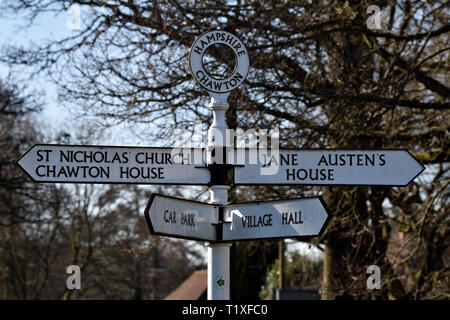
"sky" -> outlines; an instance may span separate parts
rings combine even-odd
[[[0,19],[0,47],[11,45],[16,45],[28,47],[34,42],[39,43],[51,39],[60,39],[70,35],[72,31],[65,25],[69,15],[63,14],[56,15],[54,14],[48,14],[38,19],[28,28],[23,27],[27,22],[17,18],[4,18]],[[63,109],[58,106],[57,97],[56,86],[42,76],[30,83],[27,81],[32,89],[42,90],[45,94],[45,106],[43,112],[39,115],[39,119],[46,124],[52,124],[52,127],[62,127],[66,121],[68,115]],[[26,69],[22,72],[16,72],[4,64],[0,64],[0,79],[5,79],[9,74],[12,78],[25,81],[28,74]]]
[[[30,91],[35,90],[44,93],[44,104],[42,112],[38,114],[36,118],[40,126],[46,128],[45,133],[47,141],[43,141],[43,143],[51,143],[55,136],[61,131],[67,132],[71,134],[73,139],[80,131],[79,126],[84,125],[72,114],[67,110],[75,110],[81,106],[64,101],[64,106],[58,101],[57,88],[44,74],[36,76],[32,81],[29,81],[30,69],[22,66],[13,69],[4,64],[0,64],[0,79],[4,79],[10,76],[17,81],[26,83]],[[0,48],[4,46],[12,45],[28,47],[33,45],[33,43],[42,44],[50,40],[59,40],[72,35],[78,30],[69,28],[75,21],[73,20],[74,12],[68,12],[62,13],[47,13],[40,16],[35,20],[31,26],[27,26],[27,22],[17,18],[0,18]],[[123,124],[105,132],[102,136],[97,138],[99,144],[108,145],[131,145],[136,146],[141,145],[146,142],[138,139],[135,133],[131,131],[129,126]],[[83,7],[80,7],[80,23],[83,24],[83,15],[88,13],[83,11]],[[91,143],[98,143],[94,139]]]

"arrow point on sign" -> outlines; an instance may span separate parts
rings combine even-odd
[[[26,159],[30,154],[33,149],[38,145],[36,144],[35,144],[24,153],[16,162],[16,163],[21,169],[31,180],[36,182],[35,176],[33,175],[33,171],[29,167],[27,164]]]
[[[148,226],[151,234],[155,234],[154,228],[151,220],[149,211],[154,200],[156,195],[155,193],[151,193],[150,196],[149,200],[144,211],[144,215]]]
[[[217,229],[214,224],[219,223],[219,209],[216,205],[190,200],[167,196],[155,193],[152,193],[144,211],[145,218],[151,234],[167,236],[178,238],[213,242],[217,241]]]
[[[328,224],[331,219],[331,212],[326,202],[325,201],[322,197],[323,196],[318,196],[318,198],[321,203],[323,209],[325,210],[326,218],[317,236],[321,236],[325,230]]]
[[[407,180],[404,184],[403,186],[405,186],[407,185],[422,173],[426,169],[424,165],[415,157],[414,156],[409,150],[405,150],[408,156],[408,158],[409,162],[415,166],[415,168],[412,168],[410,172],[409,176],[407,176]]]

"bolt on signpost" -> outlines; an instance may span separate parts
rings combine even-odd
[[[237,36],[225,31],[211,31],[203,34],[194,41],[189,53],[189,69],[197,83],[209,92],[211,99],[209,106],[213,114],[213,122],[208,131],[207,158],[207,164],[210,168],[212,185],[210,185],[210,204],[224,205],[228,204],[228,193],[229,187],[226,176],[219,166],[224,164],[225,148],[230,147],[226,138],[227,124],[225,115],[229,106],[227,99],[231,91],[240,86],[246,77],[249,69],[249,59],[248,52],[243,42]],[[216,243],[208,242],[208,291],[207,295],[209,300],[230,300],[230,243]],[[236,66],[232,74],[227,78],[220,80],[213,77],[207,73],[203,64],[203,56],[208,47],[219,44],[231,48],[234,54]]]

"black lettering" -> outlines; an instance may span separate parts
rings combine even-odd
[[[105,167],[107,168],[102,167],[98,167],[100,168],[100,177],[102,178],[106,178],[104,177],[109,178],[110,176],[110,167]]]
[[[164,154],[160,153],[155,153],[156,157],[156,164],[164,164]],[[160,155],[160,156],[158,160],[158,155]]]
[[[164,221],[167,223],[176,223],[176,212],[174,211],[165,210],[164,215]]]
[[[103,153],[104,152],[95,152],[93,157],[94,161],[94,162],[99,163],[101,162],[110,163],[107,156],[107,152]]]
[[[283,226],[285,224],[287,224],[287,214],[288,213],[284,212],[282,214],[282,222]]]
[[[212,35],[207,35],[207,40],[209,44],[211,41],[215,41],[214,34],[210,34]]]
[[[380,166],[384,166],[386,163],[385,158],[385,154],[380,154],[382,155],[379,155]]]
[[[259,216],[257,225],[254,227],[259,227],[260,225],[264,225],[263,216]]]
[[[288,224],[301,224],[303,223],[301,210],[298,212],[296,211],[292,212],[283,212],[282,215],[282,223],[283,225]]]
[[[64,166],[60,168],[58,173],[57,175],[58,179],[62,174],[64,177],[67,177],[66,170],[65,172]]]
[[[288,178],[292,177],[292,180],[295,180],[295,169],[286,169],[287,177],[287,181],[291,180]]]
[[[138,152],[135,157],[135,161],[139,164],[143,164],[144,163],[143,159],[142,161],[138,158],[142,155],[143,157],[144,153],[142,152]]]
[[[75,167],[68,167],[68,173],[69,177],[77,177],[78,175],[79,167],[77,166]]]
[[[253,227],[254,225],[254,221],[252,221],[252,217],[254,218],[253,216],[249,216],[246,218],[247,222],[247,227]]]
[[[208,82],[209,78],[200,70],[196,72],[197,79],[198,81],[204,84]]]
[[[329,159],[328,157],[329,163],[330,166],[337,165],[338,159],[337,154],[329,154]],[[333,162],[332,158],[333,159],[334,157],[334,164]]]
[[[41,152],[45,151],[43,150],[37,150],[37,158],[38,156],[37,161],[40,162],[45,158],[41,155]]]
[[[359,166],[363,166],[364,164],[363,158],[363,154],[359,154],[355,155],[357,156],[357,165]]]
[[[90,167],[89,170],[89,176],[95,178],[99,176],[100,174],[100,169],[99,171],[98,167]]]
[[[320,170],[316,169],[315,170],[313,169],[309,169],[310,179],[311,180],[318,180],[318,171]],[[315,177],[313,174],[314,170],[315,172]]]
[[[328,169],[328,180],[333,181],[334,181],[334,169]]]
[[[267,218],[265,224],[266,226],[270,226],[274,225],[272,223],[272,214],[267,214],[263,216]]]
[[[117,162],[122,163],[121,158],[117,152],[115,152],[112,161],[111,159],[111,163],[113,163]]]
[[[149,164],[154,164],[154,153],[145,153],[145,164],[151,163]]]
[[[151,178],[150,174],[151,176],[151,171],[149,167],[145,167],[147,168],[141,168],[141,178],[144,179],[149,179]]]
[[[200,55],[202,52],[202,48],[201,48],[198,46],[196,46],[193,51],[198,54]]]
[[[306,170],[304,169],[300,169],[296,171],[298,172],[297,173],[296,175],[299,180],[305,180],[308,176],[308,174]],[[304,173],[304,177],[302,178],[300,174],[302,172]]]
[[[365,155],[365,158],[366,166],[370,163],[371,166],[374,166],[375,164],[375,154],[370,154],[372,155]]]
[[[202,50],[204,50],[202,49],[210,43],[203,41],[205,40],[201,40]]]
[[[165,161],[164,159],[165,164],[172,164],[171,158],[171,154],[169,153],[165,153]]]
[[[328,170],[324,169],[321,169],[320,172],[320,180],[326,180],[327,178],[326,171]]]
[[[40,169],[43,168],[45,169],[46,166],[42,165],[38,166],[37,165],[36,171],[36,175],[40,177],[44,177],[47,175],[44,173],[40,173]]]
[[[353,164],[353,157],[355,157],[355,155],[353,154],[348,154],[346,155],[350,158],[349,165],[352,166]]]
[[[127,167],[120,167],[120,176],[121,180],[123,178],[128,178],[129,176],[129,168]]]
[[[64,162],[64,161],[68,162],[72,162],[71,157],[70,158],[71,151],[68,151],[67,154],[63,151],[60,151],[60,162]]]
[[[56,166],[46,166],[47,171],[46,176],[48,177],[53,176],[51,177],[55,177],[56,171]]]
[[[292,165],[294,166],[298,165],[298,154],[293,154],[291,155]]]
[[[71,152],[71,160],[68,162],[83,162],[83,159],[79,159],[78,161],[77,156],[77,155],[81,153],[81,151],[76,151],[78,152]]]
[[[246,227],[247,219],[244,217],[241,218],[241,219],[243,226],[244,229]]]
[[[87,153],[85,151],[84,154],[84,160],[78,161],[80,162],[84,162],[84,163],[88,162],[92,162],[92,151],[91,151]]]
[[[38,158],[37,161],[40,162],[44,159],[44,156],[40,153],[43,152],[45,153],[45,161],[48,162],[49,160],[49,153],[53,152],[51,151],[53,150],[38,150],[37,153]]]
[[[140,177],[140,172],[139,168],[135,167],[132,167],[130,170],[129,175],[133,178],[135,179]]]
[[[129,162],[128,156],[127,152],[123,152],[122,155],[122,162],[120,162],[125,164]]]
[[[168,211],[169,210],[165,210],[164,213],[164,221],[167,222],[169,221],[167,217]]]
[[[325,166],[328,166],[328,164],[326,160],[325,155],[322,155],[320,160],[318,164],[319,167],[322,163],[323,161],[325,164]]]
[[[339,155],[339,164],[340,166],[344,166],[346,164],[345,155],[346,154],[343,154]]]
[[[293,219],[292,213],[289,213],[289,215],[288,224],[292,224],[294,220]]]
[[[286,158],[287,157],[286,159],[282,153],[280,153],[280,165],[283,165],[283,163],[287,165],[289,165],[289,154],[286,154]]]
[[[300,210],[299,212],[294,212],[295,217],[294,222],[296,224],[302,224],[303,222],[302,218],[302,214]]]
[[[86,172],[88,171],[86,171],[88,168],[88,166],[80,166],[80,167],[83,171],[83,178],[86,178]]]
[[[194,214],[187,214],[181,213],[181,223],[182,225],[186,225],[191,227],[195,227],[194,218]]]

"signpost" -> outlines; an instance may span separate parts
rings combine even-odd
[[[219,220],[219,207],[217,206],[195,201],[186,200],[172,197],[165,196],[158,194],[152,194],[145,210],[144,214],[151,233],[158,235],[162,235],[187,239],[209,241],[217,241],[217,227]]]
[[[327,149],[323,150],[317,149],[280,149],[276,155],[254,155],[258,149],[237,149],[236,156],[243,159],[244,155],[238,155],[245,152],[245,166],[235,166],[234,183],[238,185],[260,185],[264,184],[275,185],[328,185],[391,186],[405,186],[425,169],[407,150],[339,150]],[[266,170],[271,174],[264,174],[262,168],[273,167],[273,170]],[[260,159],[255,163],[251,163],[250,159]]]
[[[209,241],[213,243],[269,238],[311,237],[319,235],[324,229],[329,220],[329,209],[321,197],[316,197],[293,199],[251,202],[225,205],[216,205],[166,196],[159,194],[152,194],[144,212],[151,234],[188,239]],[[219,215],[223,216],[221,221]]]
[[[145,184],[198,185],[208,185],[210,181],[210,172],[206,169],[204,149],[158,148],[60,145],[36,144],[17,161],[19,165],[35,182],[78,183]],[[367,185],[405,186],[425,169],[407,150],[377,150],[281,149],[275,154],[258,154],[258,149],[234,149],[235,158],[233,163],[238,165],[234,167],[234,185],[261,185],[265,184],[282,185]],[[270,166],[273,170],[262,171]]]
[[[254,239],[274,238],[307,237],[318,236],[324,229],[329,220],[329,211],[327,206],[321,197],[255,202],[227,205],[224,210],[224,215],[226,223],[223,224],[223,241],[249,240]]]
[[[225,31],[211,31],[203,34],[198,38],[193,43],[189,53],[189,69],[193,77],[198,84],[208,91],[211,97],[211,101],[209,106],[213,114],[213,122],[208,130],[207,163],[213,172],[210,161],[212,153],[215,149],[219,150],[227,146],[225,141],[227,126],[225,114],[229,106],[227,99],[231,91],[237,88],[246,78],[249,68],[249,55],[244,43],[237,36]],[[223,244],[208,243],[208,290],[207,295],[209,300],[230,300],[230,294],[229,285],[230,281],[230,249],[230,244],[222,243]],[[209,47],[214,45],[224,45],[229,47],[234,52],[236,65],[231,75],[224,80],[220,80],[210,76],[206,71],[203,64],[203,58],[204,54]],[[210,203],[220,205],[228,204],[228,194],[229,186],[224,176],[220,175],[218,180],[214,171],[214,184],[210,186]]]
[[[227,169],[234,165],[234,185],[366,185],[405,186],[425,169],[407,150],[349,150],[273,149],[270,154],[260,149],[234,149],[226,139],[227,127],[225,114],[229,106],[227,99],[230,93],[242,84],[249,70],[249,54],[244,44],[237,36],[225,31],[211,31],[203,34],[194,42],[189,53],[189,69],[196,82],[209,92],[211,97],[210,108],[213,114],[213,121],[208,131],[208,144],[206,149],[159,148],[58,145],[39,144],[34,146],[19,159],[18,164],[35,182],[76,183],[164,184],[177,185],[209,185],[210,204],[153,194],[144,212],[151,234],[205,241],[208,248],[208,300],[229,300],[230,278],[230,241],[270,238],[303,237],[317,236],[322,232],[330,219],[329,210],[322,198],[318,197],[232,204],[228,204],[228,191],[232,182],[228,180]],[[236,65],[231,75],[224,79],[218,79],[208,74],[203,64],[203,56],[209,47],[218,44],[228,46],[234,52]],[[227,148],[232,154],[227,163],[217,163],[213,155]]]
[[[78,183],[143,184],[200,185],[207,185],[210,180],[210,173],[206,170],[201,168],[202,158],[202,149],[151,148],[129,147],[87,146],[63,145],[51,145],[39,144],[33,146],[28,152],[24,154],[17,163],[35,182]]]

